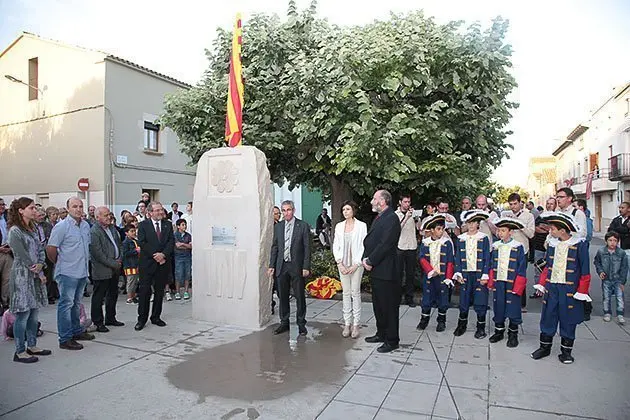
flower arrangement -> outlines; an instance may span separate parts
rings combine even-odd
[[[337,292],[342,290],[341,282],[334,278],[326,276],[321,276],[310,282],[306,284],[306,289],[310,295],[316,298],[323,299],[331,299]]]

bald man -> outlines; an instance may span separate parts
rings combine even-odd
[[[120,236],[111,223],[111,212],[107,207],[102,206],[95,209],[96,222],[90,230],[91,238],[89,247],[92,266],[92,278],[94,287],[91,304],[91,316],[98,332],[105,333],[109,331],[108,326],[123,326],[124,324],[116,319],[116,305],[118,293],[117,287],[122,265],[122,257],[121,253],[122,247]],[[105,317],[103,317],[102,307],[105,299]]]
[[[479,195],[476,199],[475,204],[477,209],[483,210],[489,213],[490,217],[485,221],[480,222],[479,230],[487,235],[492,243],[493,237],[496,232],[496,228],[494,222],[498,219],[498,215],[494,212],[490,210],[487,199],[485,195]]]

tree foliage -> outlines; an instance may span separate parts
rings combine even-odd
[[[495,191],[491,196],[496,204],[501,205],[508,203],[508,198],[510,194],[514,193],[518,193],[521,197],[521,201],[527,202],[529,199],[529,193],[525,190],[519,186],[509,187],[497,185]]]
[[[316,17],[315,4],[300,14],[291,0],[287,20],[268,14],[256,14],[244,23],[243,56],[245,95],[244,120],[244,144],[253,145],[265,152],[272,178],[275,182],[307,185],[333,195],[333,206],[352,195],[356,198],[370,196],[376,188],[387,188],[394,192],[413,191],[416,196],[428,198],[437,195],[455,196],[475,193],[507,154],[506,125],[516,104],[507,99],[516,83],[509,72],[511,47],[503,42],[509,22],[497,17],[486,30],[476,23],[465,28],[461,21],[440,25],[420,11],[391,15],[388,19],[361,26],[339,27]],[[209,66],[202,80],[193,88],[167,97],[162,122],[178,133],[183,151],[195,162],[210,148],[225,146],[224,140],[227,82],[231,34],[219,28],[212,50],[207,51]]]

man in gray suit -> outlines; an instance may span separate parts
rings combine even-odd
[[[310,229],[307,223],[294,217],[294,202],[287,200],[282,203],[281,208],[284,220],[274,225],[274,232],[268,273],[270,277],[277,275],[280,305],[279,315],[281,324],[274,330],[274,334],[279,334],[289,331],[289,317],[290,313],[289,298],[289,291],[291,286],[297,303],[296,321],[300,336],[307,335],[306,322],[305,278],[309,276],[311,260]]]
[[[118,293],[117,286],[122,264],[122,257],[121,253],[122,247],[119,234],[111,224],[111,213],[107,207],[102,206],[95,210],[96,221],[90,230],[91,236],[89,248],[92,267],[93,293],[91,303],[91,314],[92,320],[97,327],[97,332],[108,332],[109,330],[106,326],[121,326],[125,324],[116,320],[116,305]],[[105,319],[103,313],[102,307],[105,298]]]

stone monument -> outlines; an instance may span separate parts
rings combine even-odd
[[[193,313],[194,318],[221,325],[232,325],[255,329],[259,329],[269,322],[271,315],[271,299],[272,281],[267,275],[273,231],[272,209],[273,205],[273,190],[264,153],[251,145],[232,148],[216,148],[205,153],[198,162],[194,193],[193,279],[194,287],[192,295]]]

